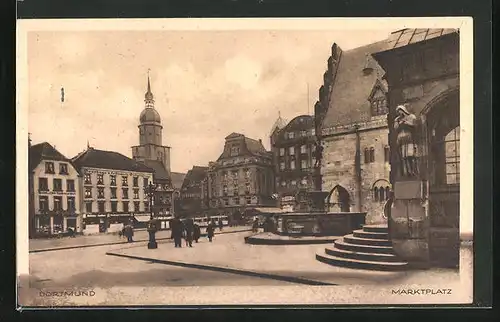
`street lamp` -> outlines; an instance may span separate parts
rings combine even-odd
[[[148,197],[149,197],[150,219],[148,223],[147,230],[149,234],[148,250],[149,249],[156,249],[158,246],[156,240],[155,235],[158,229],[156,220],[154,219],[153,206],[153,200],[155,193],[156,189],[154,184],[151,181],[148,186],[145,188],[145,192]]]

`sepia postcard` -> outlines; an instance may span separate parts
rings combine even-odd
[[[17,34],[17,148],[16,199],[18,302],[20,308],[130,306],[305,305],[444,305],[473,303],[473,42],[472,17],[382,18],[232,19],[137,19],[19,20]]]

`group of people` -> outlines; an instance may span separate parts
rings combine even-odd
[[[176,218],[171,221],[170,225],[171,231],[171,237],[174,241],[175,247],[182,247],[182,239],[186,240],[185,241],[186,247],[192,247],[193,240],[197,244],[201,236],[201,227],[191,219],[185,219],[183,222],[180,218]],[[221,232],[223,229],[223,223],[221,219],[217,224],[213,218],[209,223],[206,230],[209,242],[212,242],[216,228],[218,227]],[[133,242],[134,230],[132,223],[127,223],[119,233],[120,237],[126,237],[128,242]]]
[[[186,240],[185,241],[186,247],[192,247],[193,240],[197,244],[201,235],[201,230],[200,226],[191,219],[186,219],[183,221],[178,218],[176,218],[171,221],[170,225],[171,231],[171,237],[174,241],[175,247],[182,247],[182,239]],[[217,224],[213,218],[209,223],[206,230],[209,242],[212,242]],[[224,229],[223,228],[223,223],[220,219],[218,225],[220,230]]]

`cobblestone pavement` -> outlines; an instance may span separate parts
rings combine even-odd
[[[461,275],[457,282],[457,272],[446,270],[431,270],[408,273],[395,277],[384,273],[337,268],[314,261],[314,253],[324,245],[274,246],[245,245],[242,238],[249,233],[236,233],[217,236],[211,245],[204,239],[192,248],[175,249],[170,242],[160,241],[158,250],[147,250],[145,241],[130,245],[113,245],[29,254],[30,272],[29,283],[23,282],[19,292],[20,304],[35,306],[96,305],[203,305],[226,304],[352,304],[467,303],[472,287],[472,245],[462,247]],[[337,282],[339,286],[311,286],[253,277],[159,264],[149,261],[137,260],[104,255],[106,251],[136,254],[174,259],[188,259],[201,263],[222,265],[250,269],[252,261],[262,270],[288,272],[301,269],[308,278],[319,276]],[[432,288],[447,287],[453,289],[453,296],[440,297],[392,295],[391,290],[405,288],[420,288],[429,284]],[[90,296],[42,296],[40,292],[62,291],[78,291],[85,290],[95,292]],[[321,274],[314,273],[313,267],[321,268]],[[22,282],[28,278],[21,277]]]
[[[86,247],[96,245],[115,243],[126,243],[126,238],[121,237],[117,234],[108,233],[106,234],[79,236],[72,238],[67,237],[56,239],[31,239],[29,242],[29,247],[30,251],[37,251],[49,249],[69,247]],[[147,241],[149,237],[147,230],[139,230],[134,232],[134,241]],[[217,229],[215,233],[218,234],[250,229],[249,227],[243,226],[239,226],[237,227],[224,227],[223,232]],[[170,230],[165,230],[157,232],[156,237],[159,239],[170,238],[171,232]],[[206,232],[202,227],[202,233]]]
[[[244,243],[244,237],[252,234],[248,232],[216,236],[213,244],[205,240],[191,248],[185,249],[176,249],[166,252],[162,249],[152,250],[146,253],[140,248],[131,247],[126,249],[112,251],[112,253],[150,259],[163,260],[175,262],[229,268],[245,271],[292,277],[340,285],[353,284],[381,284],[388,285],[454,282],[460,280],[459,270],[443,269],[436,269],[415,271],[385,272],[362,270],[336,267],[319,262],[315,258],[315,253],[322,250],[328,245],[280,245],[276,246],[264,245],[250,245]],[[461,251],[462,265],[470,272],[472,272],[472,254],[471,247],[463,247]]]

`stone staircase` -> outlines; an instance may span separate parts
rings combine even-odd
[[[321,262],[335,266],[350,268],[385,271],[394,271],[408,269],[408,263],[401,260],[394,254],[391,242],[388,238],[388,229],[387,225],[364,225],[362,229],[353,231],[353,233],[345,236],[341,239],[335,241],[332,247],[325,248],[324,252],[316,254],[316,259]]]

